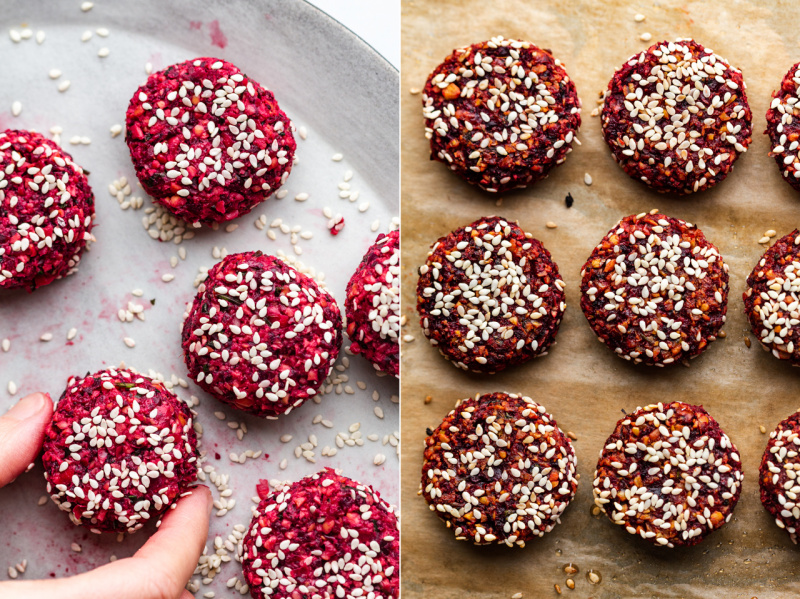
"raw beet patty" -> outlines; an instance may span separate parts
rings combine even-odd
[[[726,319],[728,288],[728,270],[717,249],[695,225],[653,211],[624,218],[608,233],[594,250],[581,271],[581,307],[597,337],[622,358],[635,362],[661,366],[699,355],[715,339]]]
[[[87,241],[94,239],[91,233],[95,212],[93,194],[82,168],[54,142],[37,133],[23,130],[6,130],[0,134],[0,289],[24,288],[32,291],[76,271]]]
[[[580,111],[581,103],[574,84],[559,61],[551,53],[528,42],[495,37],[488,41],[456,49],[429,76],[423,92],[423,111],[427,137],[430,141],[431,159],[440,161],[465,180],[489,192],[502,192],[527,186],[547,176],[552,168],[566,159],[581,123]]]
[[[244,576],[253,599],[396,599],[399,595],[399,533],[396,512],[374,489],[343,476],[337,471],[327,468],[321,472],[266,493],[257,507],[243,542],[242,564]]]
[[[745,309],[752,331],[765,349],[781,360],[787,360],[793,365],[800,367],[800,303],[800,232],[796,229],[779,240],[766,251],[747,279],[747,289],[743,295]]]
[[[766,115],[767,125],[765,133],[769,136],[772,150],[769,154],[774,157],[783,177],[795,190],[800,191],[800,159],[799,155],[800,141],[800,92],[798,87],[800,83],[800,62],[792,66],[782,80],[780,89],[775,91],[772,95],[772,100]]]
[[[798,544],[798,528],[800,528],[800,505],[797,500],[800,495],[800,486],[797,479],[800,468],[800,459],[798,455],[798,446],[800,446],[800,413],[796,412],[781,422],[771,434],[760,465],[759,478],[761,502],[774,518],[777,525],[788,532],[792,541]]]
[[[702,407],[679,402],[665,403],[639,408],[619,421],[600,454],[593,484],[595,502],[615,524],[623,525],[627,531],[656,544],[670,547],[695,545],[730,519],[741,492],[742,470],[738,453],[730,440],[717,423]]]
[[[57,405],[51,422],[45,433],[43,459],[48,492],[60,509],[67,512],[74,523],[83,525],[95,532],[135,532],[151,519],[157,519],[178,500],[196,478],[197,464],[197,441],[189,408],[161,383],[132,371],[112,368],[79,378],[71,378]]]
[[[356,354],[361,354],[373,364],[377,370],[399,377],[400,283],[400,262],[399,231],[392,231],[387,235],[381,234],[367,252],[348,284],[346,304],[347,333],[351,341],[350,350]]]
[[[480,544],[495,543],[522,546],[533,538],[542,536],[560,522],[560,517],[574,496],[577,486],[575,452],[569,439],[543,407],[527,397],[503,393],[493,393],[458,402],[435,431],[426,438],[421,487],[423,495],[429,506],[455,533],[456,538]]]
[[[189,374],[201,387],[221,401],[253,414],[270,419],[289,412],[316,394],[333,367],[342,342],[342,323],[339,309],[333,297],[313,280],[277,258],[257,251],[229,255],[210,270],[207,279],[201,285],[183,325],[182,345]]]
[[[177,216],[191,223],[210,223],[230,220],[247,213],[283,185],[291,170],[296,147],[290,120],[279,107],[272,93],[245,75],[233,64],[214,58],[199,58],[171,66],[150,76],[132,97],[126,115],[126,139],[139,180],[147,193]]]
[[[564,284],[549,253],[540,242],[521,229],[517,224],[497,216],[483,218],[440,239],[433,245],[426,262],[420,269],[417,290],[417,306],[424,334],[442,354],[460,368],[477,372],[496,372],[544,354],[554,342],[565,308]]]
[[[739,155],[745,152],[751,140],[752,117],[741,72],[709,49],[690,39],[679,39],[674,42],[662,41],[633,56],[615,72],[606,92],[601,115],[603,134],[615,159],[630,177],[642,181],[656,191],[686,194],[711,188],[727,176]]]

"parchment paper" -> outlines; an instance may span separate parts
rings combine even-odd
[[[398,212],[398,72],[348,30],[305,2],[292,0],[180,1],[97,2],[90,12],[81,12],[80,2],[37,1],[4,4],[0,24],[0,127],[34,128],[45,133],[54,125],[63,126],[62,145],[88,171],[97,202],[96,242],[84,258],[77,274],[31,293],[19,292],[0,295],[0,339],[11,339],[11,352],[0,352],[0,414],[26,393],[42,389],[58,399],[69,377],[125,362],[143,373],[150,369],[186,377],[180,346],[180,327],[185,304],[197,293],[193,285],[199,266],[213,266],[212,247],[294,254],[288,235],[278,232],[274,242],[252,224],[262,215],[313,232],[313,239],[300,241],[303,263],[325,273],[328,287],[342,307],[347,281],[377,234],[369,229],[376,219],[384,232]],[[306,141],[297,135],[299,160],[286,183],[287,197],[269,200],[238,221],[236,231],[201,229],[194,239],[182,242],[188,256],[172,269],[169,259],[178,254],[178,246],[152,240],[141,225],[144,210],[123,212],[106,189],[113,180],[126,175],[136,195],[145,197],[136,181],[123,135],[111,139],[109,126],[124,123],[129,98],[146,79],[145,62],[157,69],[198,56],[217,56],[230,61],[274,91],[282,107],[298,127],[309,130]],[[226,538],[236,524],[249,524],[256,481],[264,479],[296,480],[328,466],[342,469],[346,475],[374,485],[390,503],[398,504],[398,458],[383,438],[399,429],[399,409],[391,400],[399,388],[395,378],[375,376],[373,367],[360,357],[351,357],[347,383],[354,393],[326,394],[319,405],[311,402],[275,422],[249,417],[218,402],[192,384],[177,394],[199,396],[198,420],[205,429],[202,448],[219,474],[228,474],[236,505],[225,517],[212,516],[209,553],[216,535]],[[151,526],[118,543],[112,535],[99,536],[73,524],[52,502],[36,506],[46,487],[40,464],[0,492],[0,579],[5,580],[8,567],[28,559],[27,579],[75,574],[132,554],[154,530]],[[242,573],[239,563],[226,564],[212,585],[200,587],[199,596],[214,590],[217,597],[241,596],[225,582]],[[361,422],[364,447],[344,447],[332,458],[320,453],[355,422]],[[116,314],[132,299],[145,306],[146,321],[122,324]],[[7,30],[26,27],[46,32],[45,42],[38,46],[34,38],[14,45]],[[345,216],[345,227],[337,237],[330,236],[322,210],[326,205]],[[318,439],[315,464],[294,457],[294,450],[313,433]],[[352,169],[351,189],[361,192],[357,203],[340,198],[337,183]],[[264,455],[243,465],[230,461],[229,453],[262,450]],[[241,442],[227,424],[245,421],[248,433]],[[90,136],[92,145],[70,145],[73,135]],[[58,93],[56,85],[67,78],[73,83],[66,93]],[[15,99],[24,105],[19,118],[9,113]],[[14,398],[5,391],[11,379],[21,388]],[[311,421],[319,414],[333,423],[332,429]],[[58,82],[47,78],[52,67],[64,71]],[[377,452],[387,456],[382,466],[372,464]],[[102,46],[111,49],[107,59],[96,56]],[[45,331],[54,335],[49,344],[38,340]],[[304,203],[292,199],[302,191],[310,194]],[[79,332],[68,344],[67,331],[74,326]],[[127,335],[137,342],[131,350],[122,341]],[[111,32],[106,39],[95,33],[102,26]],[[130,296],[135,287],[145,291],[141,299]],[[69,550],[73,541],[83,546],[80,554]],[[172,282],[162,282],[163,272],[176,275]],[[86,29],[93,33],[91,41],[80,42]],[[228,421],[217,420],[215,411],[225,412]],[[363,201],[372,204],[363,214],[358,208]],[[280,443],[281,435],[293,435],[290,443]],[[384,419],[376,418],[374,407],[383,409]],[[331,159],[336,152],[344,155],[339,163]]]
[[[799,592],[800,552],[760,505],[756,471],[768,438],[758,430],[762,423],[768,432],[800,406],[800,373],[761,350],[754,337],[750,350],[743,344],[748,331],[741,298],[745,279],[765,249],[756,243],[768,228],[783,236],[800,223],[800,197],[781,179],[763,132],[770,95],[790,66],[800,59],[800,6],[786,2],[605,2],[416,0],[403,2],[402,125],[402,184],[404,312],[411,322],[405,332],[417,338],[403,347],[403,437],[402,474],[404,599],[473,597],[504,598],[521,591],[526,598],[555,596],[554,584],[559,584],[565,596],[605,598],[628,597],[785,597]],[[582,144],[544,181],[527,190],[501,196],[502,202],[460,181],[441,164],[430,162],[421,111],[421,96],[408,93],[411,88],[422,88],[430,71],[456,47],[501,35],[529,40],[550,50],[565,63],[583,101]],[[434,428],[459,398],[497,390],[526,393],[547,407],[564,431],[574,431],[581,478],[577,496],[554,531],[523,549],[477,547],[456,540],[417,494],[426,426]],[[588,116],[616,68],[632,55],[658,40],[692,36],[742,70],[754,116],[754,141],[727,180],[709,192],[678,199],[659,195],[628,177],[614,162],[601,134],[599,118]],[[490,213],[518,220],[551,251],[566,283],[567,308],[556,345],[548,356],[492,377],[462,373],[443,359],[422,336],[415,310],[416,269],[424,260],[430,243],[455,228]],[[697,223],[719,250],[731,270],[727,338],[715,342],[689,366],[655,369],[627,364],[596,340],[579,307],[579,271],[594,246],[622,216],[654,209]],[[674,399],[703,404],[729,435],[742,455],[745,477],[742,495],[731,522],[693,549],[656,550],[602,516],[592,518],[592,476],[599,451],[622,413],[651,402]],[[572,561],[579,567],[574,592],[566,588],[563,566]],[[589,568],[600,572],[603,582],[593,587],[585,577]],[[642,32],[653,33],[650,44],[637,39]],[[570,210],[564,205],[567,192],[576,200]],[[587,171],[595,182],[588,188],[583,181]],[[636,12],[647,16],[643,24],[634,22]],[[558,224],[558,229],[545,229],[547,220]]]

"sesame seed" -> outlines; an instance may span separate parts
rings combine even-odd
[[[76,553],[78,553],[82,552],[82,547],[76,542],[72,542],[70,546],[72,551]]]
[[[339,161],[343,160],[343,156],[341,153],[337,153],[332,156],[332,160],[335,162],[339,162]]]
[[[170,282],[174,280],[174,274],[170,273],[166,273],[162,275],[161,280],[165,282]]]
[[[585,185],[590,186],[592,185],[592,178],[590,174],[589,173],[585,173],[584,177],[584,181]]]
[[[48,72],[49,79],[50,78],[54,80],[57,79],[62,76],[62,71],[58,69],[54,68]]]
[[[9,380],[7,388],[9,395],[15,395],[18,389],[16,384],[13,380]]]
[[[104,47],[98,50],[98,57],[103,58],[108,57],[110,53],[110,52],[109,48],[105,47]]]
[[[643,32],[639,37],[640,40],[646,42],[651,40],[652,39],[652,35],[648,32]]]
[[[645,15],[641,14],[636,14],[634,17],[635,22],[642,22],[646,19]]]
[[[126,346],[130,348],[132,348],[136,346],[135,340],[129,337],[124,337],[123,340]]]
[[[58,86],[58,91],[60,92],[64,92],[68,90],[71,84],[72,83],[68,80],[63,80]]]
[[[96,29],[96,34],[99,36],[104,38],[109,36],[110,33],[108,29],[104,27],[102,27]]]
[[[19,116],[22,110],[22,106],[21,102],[15,100],[12,104],[11,108],[11,112],[14,117],[15,117]]]
[[[70,341],[74,339],[76,337],[77,333],[77,329],[73,327],[74,328],[70,328],[67,334],[67,340]]]
[[[114,138],[118,136],[122,131],[122,126],[119,124],[115,124],[110,127],[110,133],[112,138]]]
[[[89,41],[92,37],[92,32],[89,30],[85,30],[87,31],[84,31],[81,37],[81,42],[85,42]]]
[[[552,221],[548,221],[546,224],[546,228],[550,229],[554,229],[557,228],[558,225],[554,222]]]
[[[40,341],[44,342],[48,342],[52,340],[53,338],[53,334],[49,332],[46,332],[40,336]]]
[[[86,12],[90,11],[94,6],[94,3],[89,1],[85,1],[80,4],[81,11]]]

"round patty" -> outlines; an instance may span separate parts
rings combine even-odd
[[[775,519],[777,525],[788,532],[792,541],[798,543],[798,529],[800,525],[800,504],[797,499],[800,495],[800,486],[797,479],[800,468],[800,459],[798,455],[798,446],[800,446],[800,413],[796,412],[781,422],[771,434],[760,465],[759,478],[761,501],[765,508]]]
[[[730,519],[741,492],[742,470],[738,453],[730,440],[717,423],[702,407],[679,402],[640,407],[619,422],[601,452],[593,483],[594,501],[615,524],[623,525],[630,534],[638,535],[658,545],[671,547],[695,545]]]
[[[289,412],[316,394],[333,367],[342,342],[342,323],[339,309],[333,297],[313,280],[277,258],[257,251],[229,255],[209,270],[207,279],[201,285],[183,325],[182,345],[189,374],[197,384],[219,400],[250,413],[270,419]]]
[[[765,349],[781,360],[788,360],[792,365],[800,366],[800,307],[800,245],[800,232],[796,229],[779,240],[766,251],[747,279],[747,289],[743,295],[745,309],[752,331]]]
[[[728,270],[715,246],[709,242],[697,227],[682,220],[652,212],[623,218],[603,239],[591,254],[581,273],[581,308],[598,338],[621,357],[634,362],[660,366],[697,356],[715,339],[726,318],[728,290]]]
[[[157,519],[178,500],[196,478],[197,466],[197,441],[189,408],[161,383],[129,370],[111,368],[81,378],[71,377],[55,409],[50,425],[46,428],[43,449],[43,462],[48,492],[60,509],[67,512],[74,523],[86,526],[94,532],[135,532],[151,519]]]
[[[337,471],[327,468],[321,472],[267,493],[257,507],[243,542],[242,563],[244,576],[253,599],[368,599],[396,599],[399,595],[399,535],[397,518],[394,508],[384,501],[374,489],[343,476]]]
[[[549,253],[540,242],[525,232],[515,223],[496,216],[482,218],[440,239],[433,245],[426,262],[420,269],[417,290],[417,306],[424,334],[442,354],[460,368],[477,372],[493,373],[544,354],[554,342],[565,308],[564,284]]]
[[[800,114],[798,85],[800,84],[800,61],[792,66],[782,80],[780,89],[773,92],[771,103],[766,115],[767,125],[765,133],[769,136],[772,149],[769,155],[774,157],[783,177],[795,190],[800,191],[800,150]]]
[[[525,41],[509,40],[497,37],[491,40],[456,49],[429,76],[423,92],[423,111],[427,137],[430,141],[431,159],[441,161],[466,181],[490,192],[502,192],[527,186],[547,176],[552,168],[566,159],[581,123],[580,103],[575,86],[559,60],[550,52]]]
[[[422,493],[429,506],[455,533],[456,538],[480,544],[494,543],[521,546],[553,529],[577,491],[576,456],[571,442],[544,407],[527,397],[503,393],[494,393],[458,402],[455,408],[426,439],[421,484]]]
[[[632,57],[615,72],[606,92],[601,114],[603,134],[615,159],[630,177],[644,182],[656,191],[685,194],[708,189],[725,179],[739,155],[745,152],[751,141],[752,117],[741,72],[709,49],[690,39],[680,39],[673,42],[663,41]]]
[[[290,120],[279,107],[272,93],[245,75],[233,64],[214,58],[198,58],[171,66],[150,76],[132,97],[126,115],[126,139],[137,176],[145,191],[175,215],[191,223],[210,223],[230,220],[247,213],[279,188],[291,172],[296,147]]]
[[[400,261],[399,230],[394,230],[387,235],[381,234],[367,252],[348,283],[346,303],[347,334],[351,341],[350,350],[356,354],[361,354],[373,364],[377,370],[399,377],[400,285]]]
[[[91,233],[95,213],[94,196],[82,168],[54,142],[37,133],[23,130],[7,130],[0,133],[0,289],[22,288],[32,291],[76,271],[87,241],[94,239]]]

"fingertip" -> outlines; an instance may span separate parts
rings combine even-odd
[[[49,417],[52,413],[53,405],[49,394],[41,392],[34,392],[22,398],[5,413],[4,418],[10,419],[17,422],[21,422],[35,417],[40,418]]]

